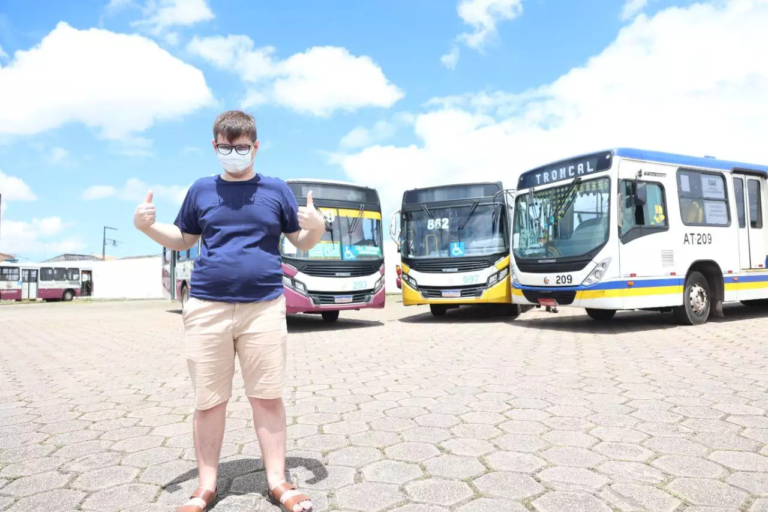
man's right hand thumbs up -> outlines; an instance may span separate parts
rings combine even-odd
[[[134,216],[134,226],[141,231],[144,231],[150,228],[156,221],[156,212],[154,204],[152,203],[153,199],[153,193],[150,189],[147,194],[145,202],[139,205],[136,210]]]

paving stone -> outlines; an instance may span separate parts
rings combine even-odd
[[[112,445],[110,449],[114,451],[120,451],[130,453],[141,451],[147,449],[159,447],[163,444],[166,438],[158,436],[141,436],[143,437],[131,438],[117,442]]]
[[[686,439],[678,438],[660,438],[651,438],[644,443],[645,447],[659,454],[681,455],[694,456],[704,456],[709,450],[703,445]]]
[[[123,465],[139,467],[146,467],[157,464],[161,464],[179,458],[182,453],[182,449],[174,448],[159,447],[146,450],[140,451],[124,457],[122,460]]]
[[[738,472],[731,474],[726,483],[745,490],[756,495],[768,495],[768,473]]]
[[[671,475],[698,478],[721,478],[727,473],[724,468],[714,463],[702,458],[677,455],[665,455],[654,461],[652,465]]]
[[[593,471],[584,468],[568,467],[554,467],[543,470],[535,476],[540,481],[547,484],[557,490],[567,492],[596,492],[610,481],[609,479]]]
[[[761,498],[757,500],[753,503],[752,507],[750,507],[749,512],[768,512],[768,499]]]
[[[41,444],[32,444],[34,445],[29,445],[2,451],[0,451],[0,463],[5,464],[11,464],[33,459],[44,457],[51,454],[56,448],[52,446]]]
[[[439,455],[440,453],[433,445],[425,443],[421,443],[405,442],[385,448],[385,454],[387,458],[409,462],[420,462]]]
[[[555,446],[569,446],[587,448],[591,447],[598,443],[598,439],[582,432],[569,430],[553,430],[542,435],[541,437],[552,445]]]
[[[682,426],[689,428],[693,432],[729,433],[734,433],[742,428],[738,425],[731,423],[713,419],[700,419],[692,418],[682,422]]]
[[[512,420],[498,425],[499,428],[508,433],[513,434],[539,435],[551,429],[542,423],[530,421],[516,421]]]
[[[418,425],[414,420],[403,418],[396,418],[388,417],[370,422],[371,429],[382,431],[401,432],[415,427]]]
[[[448,509],[441,507],[429,505],[414,504],[411,504],[391,509],[391,512],[448,512]]]
[[[382,458],[381,452],[377,448],[363,447],[348,447],[331,452],[328,456],[328,462],[334,465],[360,467],[376,461]]]
[[[478,498],[458,508],[456,512],[527,512],[527,509],[519,503],[510,500],[486,498]]]
[[[383,448],[389,446],[399,443],[402,439],[396,433],[379,431],[371,431],[357,434],[350,437],[350,444],[357,446],[367,446],[379,448]]]
[[[479,439],[471,439],[460,438],[456,439],[451,439],[442,443],[439,445],[449,452],[458,455],[476,457],[493,452],[496,448],[490,442]]]
[[[330,434],[351,435],[363,432],[369,429],[367,423],[360,421],[343,421],[329,424],[323,426],[323,433]]]
[[[695,505],[701,505],[731,507],[739,507],[746,502],[748,495],[747,493],[727,484],[716,480],[707,479],[680,478],[671,482],[667,487],[669,491]]]
[[[87,494],[80,491],[68,489],[56,489],[51,491],[45,492],[24,498],[16,502],[13,507],[9,508],[7,512],[34,512],[74,510]],[[3,503],[4,498],[0,498],[0,510],[6,505],[10,504],[11,500]]]
[[[513,409],[504,413],[506,417],[513,420],[526,421],[540,421],[551,417],[550,413],[540,409]]]
[[[72,483],[72,487],[88,491],[94,491],[132,482],[139,473],[138,469],[126,466],[116,466],[98,470],[81,475]]]
[[[297,443],[298,447],[303,450],[318,451],[332,451],[347,446],[349,443],[345,436],[329,434],[322,435],[316,435],[299,439]]]
[[[120,462],[122,455],[118,453],[104,452],[83,457],[75,460],[61,468],[62,471],[69,472],[82,473],[109,466],[116,465]]]
[[[405,487],[407,495],[415,501],[438,505],[450,506],[460,502],[472,496],[473,492],[465,483],[449,480],[434,478],[411,483]]]
[[[727,417],[726,421],[745,427],[752,428],[768,428],[768,417],[760,416],[748,416],[735,415]]]
[[[87,498],[83,503],[83,510],[112,511],[116,511],[149,503],[153,501],[158,489],[154,486],[142,484],[129,484],[100,491]]]
[[[553,429],[561,430],[586,431],[594,427],[594,424],[583,418],[571,417],[550,417],[540,422]]]
[[[0,477],[11,478],[15,478],[53,471],[59,468],[69,460],[55,457],[45,457],[43,458],[31,459],[8,465],[0,473]]]
[[[139,480],[142,483],[152,484],[164,487],[170,484],[186,474],[192,477],[196,477],[197,471],[197,467],[195,461],[179,460],[175,460],[165,463],[151,466],[141,473]]]
[[[451,432],[448,430],[442,428],[428,427],[415,427],[401,432],[402,437],[407,441],[416,442],[422,442],[436,444],[452,437]]]
[[[667,479],[661,471],[645,464],[633,462],[619,461],[608,461],[598,466],[595,470],[609,477],[615,482],[630,483],[637,483],[660,484]]]
[[[491,440],[491,442],[503,450],[522,452],[537,452],[549,446],[549,444],[537,436],[533,435],[515,434],[509,434]]]
[[[45,444],[51,445],[62,446],[98,439],[102,433],[98,431],[88,430],[83,430],[81,431],[75,431],[59,434],[51,437],[45,440]]]
[[[591,495],[582,493],[570,493],[554,491],[555,492],[549,492],[533,501],[532,504],[534,510],[542,512],[559,512],[563,511],[574,512],[610,512],[611,510],[605,503]]]
[[[551,463],[556,465],[580,467],[590,468],[596,466],[605,460],[604,457],[589,450],[581,448],[565,447],[554,447],[542,452],[541,456]]]
[[[735,434],[698,433],[691,439],[713,450],[753,451],[758,449],[761,443],[757,441]]]
[[[108,450],[113,444],[111,441],[101,440],[94,440],[80,443],[72,444],[63,447],[53,454],[56,457],[68,459],[74,459]]]
[[[307,425],[297,424],[287,426],[286,433],[288,439],[298,439],[311,436],[318,434],[318,427],[314,425]]]
[[[15,497],[22,497],[36,494],[53,489],[63,487],[70,479],[69,475],[54,471],[43,473],[16,479],[1,490],[3,494]]]
[[[768,457],[754,453],[730,451],[716,451],[709,455],[709,459],[719,463],[731,469],[741,471],[747,471],[768,472]]]
[[[487,464],[494,470],[499,471],[506,471],[528,473],[534,473],[543,467],[547,465],[547,462],[535,456],[525,453],[510,452],[506,451],[500,451],[486,457]]]
[[[435,476],[462,480],[478,476],[482,474],[486,471],[485,467],[475,458],[452,455],[443,455],[428,460],[424,463],[427,473]]]
[[[592,450],[605,456],[611,459],[640,462],[645,462],[654,456],[653,452],[639,445],[630,443],[604,442],[593,447]]]
[[[363,471],[366,480],[372,482],[378,482],[396,484],[400,485],[423,476],[423,472],[419,466],[415,464],[387,460],[383,460],[366,466]]]
[[[529,476],[520,473],[502,472],[493,472],[480,477],[473,482],[476,488],[485,496],[507,498],[516,500],[520,500],[537,495],[544,491],[544,488]]]
[[[600,495],[602,499],[614,507],[624,512],[675,512],[681,504],[680,500],[671,496],[667,493],[654,487],[645,485],[625,484],[618,483],[611,486]]]
[[[451,429],[451,432],[457,437],[463,438],[482,439],[486,440],[501,436],[504,432],[490,425],[476,424],[461,424]]]
[[[375,512],[392,506],[402,501],[404,497],[396,485],[380,483],[363,483],[343,488],[335,492],[336,500],[339,505],[342,509],[348,509]]]
[[[426,427],[430,427],[449,428],[460,423],[460,421],[455,415],[441,414],[436,414],[432,413],[417,417],[415,420],[419,425]]]

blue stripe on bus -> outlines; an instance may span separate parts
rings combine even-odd
[[[539,287],[515,284],[513,288],[535,291],[572,291],[595,290],[625,289],[630,288],[631,289],[670,286],[680,286],[684,284],[684,279],[680,278],[672,278],[672,279],[626,280],[605,282],[590,286],[584,286],[584,285],[568,287],[559,287],[555,286]],[[629,286],[630,281],[633,285]]]

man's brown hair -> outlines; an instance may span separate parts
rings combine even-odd
[[[213,126],[213,131],[214,139],[218,140],[218,135],[222,135],[229,143],[243,136],[248,136],[254,143],[257,139],[257,131],[254,117],[240,110],[232,110],[220,114],[216,119]]]

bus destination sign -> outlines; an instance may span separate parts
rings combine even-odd
[[[523,173],[519,179],[518,190],[526,189],[566,180],[574,179],[578,177],[585,177],[596,172],[607,170],[611,167],[612,155],[609,151],[605,153],[596,154],[560,162]]]

